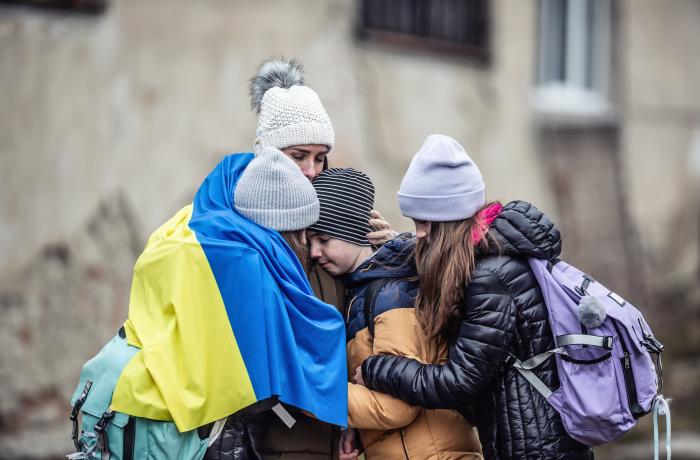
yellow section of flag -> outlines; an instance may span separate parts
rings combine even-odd
[[[112,401],[112,409],[135,416],[158,420],[173,420],[182,433],[227,416],[255,402],[256,398],[245,364],[242,358],[215,278],[206,256],[195,234],[188,225],[193,209],[189,204],[152,234],[134,269],[128,318],[125,327],[129,344],[139,347],[139,351],[125,368],[117,384]]]

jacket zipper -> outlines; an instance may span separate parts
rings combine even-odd
[[[639,404],[638,401],[637,391],[629,352],[624,339],[616,322],[613,319],[612,323],[618,335],[623,352],[623,357],[619,359],[621,361],[630,410],[635,419],[639,418],[646,413]]]
[[[345,319],[346,325],[349,320],[350,320],[351,312],[352,307],[354,303],[357,298],[357,296],[354,296],[350,301],[348,304],[346,312],[346,317]]]
[[[410,458],[407,451],[407,447],[406,447],[404,438],[405,434],[405,431],[402,427],[400,430],[401,441],[405,456],[406,460],[410,460]]]

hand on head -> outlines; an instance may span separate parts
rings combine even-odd
[[[373,245],[377,246],[381,245],[394,238],[398,233],[392,230],[389,224],[377,210],[372,210],[370,214],[371,217],[369,223],[370,228],[374,230],[366,235],[367,240]]]

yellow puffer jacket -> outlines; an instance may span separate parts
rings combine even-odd
[[[349,426],[359,429],[366,460],[381,460],[404,459],[419,460],[436,459],[483,459],[481,448],[475,428],[461,414],[451,410],[429,410],[409,405],[402,401],[382,393],[372,391],[363,386],[349,383],[348,402]],[[349,377],[354,376],[356,368],[370,355],[389,354],[411,357],[425,363],[441,364],[446,361],[447,348],[427,339],[418,322],[412,305],[416,290],[416,283],[399,278],[390,280],[377,290],[372,312],[373,324],[373,335],[367,327],[367,315],[364,310],[364,305],[367,282],[375,275],[386,270],[386,260],[376,265],[376,259],[397,260],[386,252],[401,250],[391,246],[407,244],[399,240],[393,240],[382,248],[375,256],[350,275],[346,281],[349,298],[347,324],[348,340],[347,344]],[[389,276],[401,275],[401,270],[389,270]]]

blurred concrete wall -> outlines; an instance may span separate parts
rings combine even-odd
[[[411,229],[399,213],[394,197],[404,170],[425,136],[438,131],[461,140],[483,171],[491,199],[532,201],[563,224],[567,257],[634,299],[640,286],[652,294],[678,292],[671,300],[695,301],[687,292],[698,280],[700,193],[700,140],[700,1],[616,1],[616,120],[603,131],[574,129],[570,141],[571,126],[554,127],[555,143],[548,142],[530,104],[536,54],[536,1],[500,0],[491,2],[491,63],[483,66],[468,61],[354,40],[355,0],[269,0],[255,1],[113,0],[105,15],[77,16],[11,7],[0,7],[0,263],[0,308],[6,319],[0,325],[0,458],[48,458],[69,450],[67,404],[81,364],[98,350],[126,317],[131,267],[149,233],[191,198],[201,180],[226,152],[251,150],[256,120],[249,108],[246,83],[261,60],[274,55],[299,57],[306,65],[309,84],[320,94],[338,133],[331,164],[365,169],[376,182],[378,207],[399,230]],[[566,190],[577,198],[568,206],[560,191]],[[49,441],[37,443],[36,432]]]
[[[699,262],[700,216],[700,94],[697,89],[700,78],[700,2],[687,0],[664,4],[650,0],[620,2],[620,107],[623,125],[621,147],[626,195],[630,213],[641,238],[645,259],[649,259],[655,270],[652,282],[657,279],[663,284],[673,283],[675,278],[700,280]]]
[[[512,38],[532,36],[534,22],[532,2],[494,3],[494,65],[484,68],[443,58],[356,44],[352,32],[355,10],[354,1],[133,1],[114,1],[103,17],[64,16],[32,10],[3,8],[0,18],[0,80],[3,90],[2,156],[3,186],[0,219],[11,224],[0,233],[0,273],[5,274],[26,263],[45,242],[70,237],[93,212],[102,194],[123,189],[147,232],[187,201],[205,174],[225,152],[250,150],[254,136],[255,116],[249,109],[247,82],[262,59],[272,55],[297,56],[306,64],[309,83],[320,94],[337,130],[337,146],[330,160],[334,164],[358,166],[370,172],[380,190],[377,202],[399,226],[409,227],[399,219],[394,195],[403,171],[426,135],[437,131],[457,137],[476,158],[488,179],[490,196],[501,199],[528,198],[550,209],[552,204],[529,136],[528,93],[532,71],[532,41]]]

